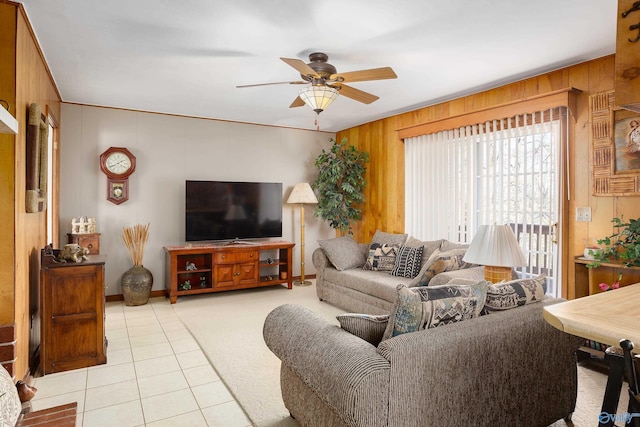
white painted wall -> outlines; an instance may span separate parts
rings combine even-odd
[[[72,217],[87,216],[96,218],[98,232],[102,233],[100,244],[101,254],[107,255],[106,270],[106,295],[121,294],[120,277],[132,264],[121,238],[122,227],[150,223],[150,235],[143,262],[154,276],[153,290],[165,289],[164,246],[184,244],[184,186],[187,179],[210,180],[283,182],[284,202],[297,182],[313,182],[318,174],[313,163],[322,150],[330,147],[329,139],[336,135],[328,133],[173,116],[107,108],[62,104],[61,117],[60,159],[61,169],[60,208],[60,243],[65,244]],[[99,169],[99,155],[111,146],[127,147],[137,158],[136,170],[129,179],[129,200],[118,206],[106,200],[107,178]],[[313,207],[305,208],[305,274],[316,274],[310,258],[318,240],[335,236],[334,231],[323,221],[313,216]],[[283,239],[295,242],[293,275],[300,275],[300,223],[298,206],[283,204]]]

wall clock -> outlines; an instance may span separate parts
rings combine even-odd
[[[107,177],[107,200],[115,204],[120,204],[128,200],[129,193],[128,188],[128,177],[135,171],[136,163],[136,158],[129,150],[123,147],[110,147],[100,155],[100,169]]]

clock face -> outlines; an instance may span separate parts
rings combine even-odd
[[[136,165],[136,157],[124,147],[111,147],[100,155],[100,168],[110,179],[124,179],[131,175],[135,171]]]
[[[132,166],[131,159],[125,154],[121,152],[116,151],[111,153],[105,160],[105,165],[108,170],[114,174],[121,175],[127,172]]]

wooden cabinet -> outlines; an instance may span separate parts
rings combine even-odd
[[[165,284],[171,303],[175,303],[178,296],[286,284],[288,288],[292,289],[292,250],[295,243],[284,241],[269,241],[255,244],[233,244],[178,246],[165,247]]]
[[[223,252],[214,253],[214,287],[221,289],[227,287],[250,286],[257,282],[259,271],[259,250],[248,250],[241,248],[235,248],[235,249]]]
[[[75,369],[106,363],[106,343],[104,327],[105,306],[104,279],[105,257],[98,255],[89,255],[88,260],[80,263],[66,263],[56,262],[53,255],[43,253],[41,257],[40,282],[41,333],[40,354],[41,373],[46,374]]]
[[[639,29],[630,29],[630,27],[640,23],[640,10],[629,12],[624,18],[622,14],[632,9],[636,0],[618,0],[617,28],[616,46],[615,65],[615,87],[616,105],[633,111],[640,112],[640,64],[638,58],[640,58],[640,40],[635,39],[640,36]]]
[[[600,267],[594,268],[588,268],[586,265],[594,261],[579,257],[575,257],[575,276],[576,298],[602,292],[599,287],[599,283],[606,283],[610,285],[618,280],[620,274],[623,274],[619,285],[624,286],[640,282],[640,267],[626,267],[620,262],[602,262]]]
[[[67,233],[68,239],[67,243],[71,244],[74,243],[79,245],[84,248],[88,249],[90,255],[98,255],[100,252],[100,233],[87,233],[81,234]]]

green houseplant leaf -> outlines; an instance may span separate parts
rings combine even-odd
[[[314,215],[328,221],[332,228],[339,230],[341,234],[352,233],[351,224],[353,220],[360,219],[362,210],[358,207],[365,199],[364,190],[366,186],[365,172],[369,157],[368,153],[359,151],[354,146],[348,145],[345,137],[340,143],[332,139],[333,144],[329,151],[322,150],[321,154],[315,159],[315,165],[318,169],[318,178],[311,186],[317,193],[318,203]]]
[[[595,268],[600,266],[602,262],[615,261],[620,261],[627,267],[636,266],[640,266],[640,219],[631,219],[625,223],[622,216],[619,218],[613,218],[611,221],[615,227],[615,232],[609,236],[602,239],[598,239],[597,243],[606,246],[595,254],[595,261],[586,265],[590,268]]]

